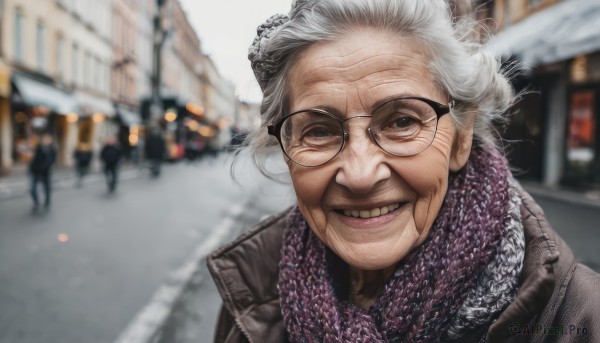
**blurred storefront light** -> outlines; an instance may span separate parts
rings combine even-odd
[[[96,113],[92,115],[92,120],[96,123],[100,123],[104,121],[105,119],[105,118],[104,114],[100,113]]]
[[[588,63],[588,59],[586,55],[582,55],[575,58],[572,63],[570,71],[570,77],[572,82],[579,82],[579,83],[587,81],[588,77],[587,68]]]
[[[164,116],[164,119],[168,122],[172,122],[176,120],[177,118],[177,114],[173,111],[167,111]]]
[[[198,129],[199,125],[195,120],[189,120],[186,125],[190,130],[195,131]]]
[[[195,114],[193,115],[202,116],[204,113],[204,109],[202,106],[192,103],[187,103],[186,106],[186,110],[189,112]]]
[[[49,114],[49,110],[47,107],[43,106],[36,106],[32,108],[32,114],[35,116],[46,116]]]
[[[68,123],[73,123],[77,122],[79,117],[77,113],[69,113],[68,115],[67,113],[66,119]]]
[[[201,125],[197,130],[200,135],[204,137],[209,138],[214,137],[216,133],[214,129],[210,127],[205,125]]]
[[[131,133],[128,138],[129,142],[129,144],[133,146],[137,145],[139,140],[139,136],[137,134]]]

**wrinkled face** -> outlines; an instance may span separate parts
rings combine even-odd
[[[457,130],[449,114],[440,118],[435,138],[431,146],[419,154],[411,157],[396,157],[385,152],[376,145],[366,131],[370,118],[355,118],[346,123],[350,137],[344,149],[336,158],[322,166],[310,168],[288,163],[299,206],[311,228],[320,239],[352,267],[364,270],[377,270],[392,267],[425,240],[442,204],[447,188],[449,171],[461,169],[468,156],[456,156],[452,152]],[[312,46],[299,57],[289,75],[290,99],[290,112],[311,108],[327,109],[347,117],[370,114],[374,104],[388,98],[410,95],[425,97],[443,104],[449,103],[448,97],[436,87],[428,69],[429,59],[417,43],[373,29],[361,29],[332,42],[323,42]],[[461,139],[471,141],[471,135],[461,135]]]

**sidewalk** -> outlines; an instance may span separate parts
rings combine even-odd
[[[9,174],[0,176],[0,202],[9,200],[14,198],[28,195],[29,191],[29,180],[28,165],[19,164],[14,166]],[[54,167],[52,171],[52,180],[53,190],[75,187],[76,177],[74,167]],[[127,163],[121,166],[120,177],[130,178],[139,175],[143,171],[142,167]],[[91,168],[90,172],[86,176],[83,181],[83,185],[93,183],[105,180],[100,168]]]

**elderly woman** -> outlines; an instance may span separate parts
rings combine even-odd
[[[598,275],[576,262],[569,248],[547,223],[541,210],[512,177],[505,159],[496,147],[492,123],[514,102],[513,90],[493,58],[483,53],[474,40],[468,2],[432,0],[296,0],[288,16],[276,15],[261,26],[249,54],[256,77],[263,91],[262,128],[247,139],[260,168],[273,147],[282,150],[297,197],[297,206],[259,224],[239,239],[209,256],[208,265],[224,301],[214,338],[216,342],[428,342],[432,341],[487,342],[523,341],[600,342]]]

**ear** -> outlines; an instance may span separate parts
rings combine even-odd
[[[463,168],[469,158],[472,146],[473,138],[473,120],[467,120],[466,127],[458,128],[455,138],[450,159],[450,163],[449,167],[451,172],[456,172]]]

